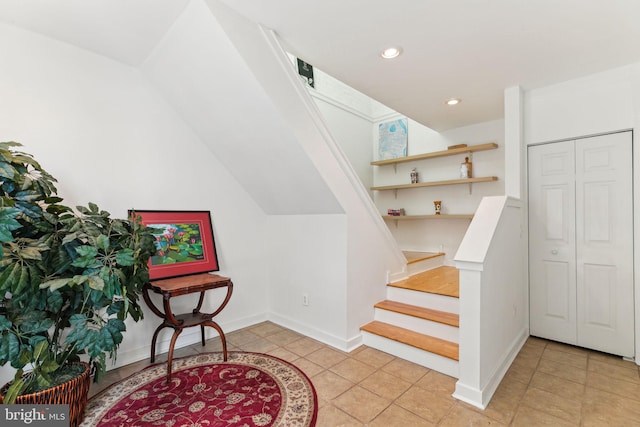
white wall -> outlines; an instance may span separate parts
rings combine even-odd
[[[478,407],[485,408],[510,365],[528,336],[527,292],[522,280],[524,243],[525,235],[521,220],[523,203],[505,196],[484,197],[455,257],[456,267],[460,269],[460,373],[454,397]]]
[[[490,142],[498,143],[498,149],[472,153],[473,177],[498,176],[498,181],[474,184],[469,194],[469,185],[453,185],[417,188],[398,191],[396,196],[393,191],[375,191],[374,199],[381,215],[386,215],[387,209],[405,209],[406,215],[434,214],[433,200],[442,200],[442,214],[474,214],[483,196],[504,195],[504,120],[497,120],[438,133],[409,119],[408,134],[408,155],[445,150],[448,146],[463,143],[474,145]],[[390,228],[400,247],[404,250],[427,251],[439,251],[443,249],[446,253],[445,264],[452,265],[453,257],[469,224],[469,220],[430,220],[398,221],[397,228],[391,221]],[[392,165],[374,167],[374,183],[378,186],[410,183],[410,172],[414,167],[419,172],[419,182],[446,180],[459,178],[460,165],[468,154],[457,155],[398,164],[395,171]],[[374,156],[378,153],[377,125],[375,125]]]
[[[638,104],[633,89],[639,78],[637,68],[633,66],[625,66],[561,83],[527,91],[524,104],[525,116],[525,140],[527,144],[546,142],[633,128],[638,110]]]
[[[270,297],[271,318],[278,323],[339,348],[345,348],[345,332],[347,328],[347,242],[344,238],[347,227],[345,215],[310,215],[284,216],[269,216],[269,231],[267,239],[270,243],[268,257],[269,269]],[[303,294],[308,295],[308,306],[303,305]]]
[[[371,140],[371,121],[370,121],[347,110],[338,107],[331,101],[314,97],[314,99],[323,117],[336,140],[338,142],[365,188],[370,188],[373,184],[373,172],[370,163],[372,159]]]
[[[266,216],[193,132],[157,94],[137,70],[72,46],[4,25],[0,25],[0,53],[4,65],[0,69],[0,91],[3,101],[0,105],[0,141],[15,140],[25,144],[24,151],[34,154],[44,167],[59,180],[59,193],[71,207],[93,201],[116,217],[125,217],[129,208],[146,209],[187,209],[210,210],[222,274],[233,278],[235,289],[231,302],[219,319],[225,331],[251,324],[266,317],[268,285],[264,282],[269,260],[265,257]],[[147,310],[145,320],[138,323],[130,323],[119,353],[118,364],[122,365],[148,356],[151,335],[160,320]],[[180,343],[197,340],[197,327],[193,334],[180,336]],[[5,366],[0,375],[1,383],[12,375],[11,369]],[[190,308],[188,296],[177,307]]]

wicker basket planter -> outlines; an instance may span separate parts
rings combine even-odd
[[[88,397],[88,394],[91,382],[90,371],[90,364],[83,362],[77,362],[76,364],[82,364],[85,368],[84,372],[77,377],[65,383],[34,393],[17,396],[15,404],[69,404],[70,427],[77,427],[82,421],[84,417],[84,412]],[[0,395],[0,404],[4,403],[4,395]],[[9,383],[2,387],[2,392],[8,388]]]

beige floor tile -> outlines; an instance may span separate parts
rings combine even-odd
[[[454,404],[449,398],[444,398],[434,394],[418,386],[413,386],[397,399],[395,403],[407,410],[414,413],[432,423],[438,423],[450,410]]]
[[[284,346],[300,339],[304,338],[304,336],[295,332],[288,330],[283,330],[283,331],[264,337],[280,346]]]
[[[544,339],[532,336],[529,336],[526,341],[524,345],[529,345],[542,347],[546,347],[549,342],[549,341]]]
[[[199,354],[199,352],[195,350],[192,346],[186,346],[188,347],[175,348],[173,354],[173,360],[180,358],[193,355]],[[167,362],[168,358],[168,353],[164,353],[160,354],[157,354],[155,358],[155,363],[160,363]]]
[[[503,380],[505,379],[509,381],[518,381],[528,385],[536,369],[535,367],[530,365],[530,364],[519,362],[514,361],[508,370]]]
[[[281,347],[276,347],[275,349],[268,352],[267,354],[274,356],[287,361],[289,362],[293,362],[298,359],[300,358],[300,356]]]
[[[285,331],[285,328],[275,324],[267,321],[254,326],[247,328],[252,332],[257,335],[262,337],[266,337],[272,335]]]
[[[568,364],[556,362],[550,359],[545,359],[541,359],[537,369],[539,371],[575,382],[582,384],[586,384],[587,372],[586,368],[581,368]]]
[[[576,426],[580,425],[578,420],[570,421],[555,417],[547,413],[525,406],[521,406],[515,416],[511,425],[514,427],[540,427],[544,426],[553,427]]]
[[[347,358],[331,367],[329,370],[355,383],[358,383],[368,377],[375,372],[375,368],[371,366],[352,358]]]
[[[551,350],[564,352],[567,353],[585,356],[589,354],[590,350],[568,344],[560,343],[561,342],[548,341],[546,348]]]
[[[605,391],[627,398],[640,401],[640,384],[615,378],[595,372],[588,372],[587,387]]]
[[[387,408],[371,422],[367,425],[371,427],[432,427],[436,425],[403,408],[394,404]]]
[[[500,396],[496,393],[491,400],[486,409],[482,410],[460,402],[457,404],[464,406],[469,410],[473,410],[482,414],[503,424],[507,425],[512,421],[520,403],[520,399],[514,397],[506,394]]]
[[[306,359],[302,358],[295,359],[295,365],[305,373],[308,377],[312,377],[316,375],[325,370],[324,368]]]
[[[636,384],[640,384],[640,379],[637,366],[630,363],[628,366],[623,366],[611,364],[596,360],[592,358],[589,362],[588,369],[589,372],[594,372],[608,376],[613,378],[632,382]]]
[[[564,398],[580,401],[584,398],[585,386],[582,384],[571,381],[552,375],[541,372],[536,372],[532,378],[530,383],[530,387],[534,387],[555,394]]]
[[[363,427],[364,424],[351,416],[332,405],[326,405],[319,409],[317,420],[316,427]]]
[[[286,349],[303,357],[325,346],[319,342],[309,338],[305,337],[287,344],[284,346]]]
[[[598,419],[606,420],[609,419],[627,419],[634,420],[640,424],[640,401],[626,398],[604,391],[598,390],[588,387],[585,394],[584,405],[584,412],[585,418],[589,418],[593,422]]]
[[[334,373],[329,371],[324,371],[311,378],[313,384],[319,397],[328,400],[332,400],[354,386],[355,384]]]
[[[415,383],[431,370],[419,365],[403,359],[395,358],[381,368],[384,371],[411,383]]]
[[[497,421],[489,417],[460,405],[455,405],[451,411],[446,415],[438,425],[444,427],[461,427],[472,426],[476,427],[485,426],[504,426],[508,425]]]
[[[523,346],[519,353],[527,356],[534,357],[540,357],[544,351],[547,345],[541,345],[536,342],[532,342],[528,340]]]
[[[455,390],[455,386],[457,379],[432,370],[422,377],[416,384],[418,386],[441,396],[451,396]]]
[[[457,403],[468,409],[478,412],[503,424],[507,425],[512,421],[520,403],[527,389],[528,385],[518,381],[503,380],[494,394],[486,409],[482,410],[462,402]]]
[[[537,367],[538,363],[544,352],[541,347],[535,347],[535,351],[522,351],[518,354],[514,360],[528,366]]]
[[[586,352],[579,354],[557,350],[557,345],[555,349],[549,346],[548,345],[542,355],[542,359],[551,360],[555,362],[568,364],[582,369],[586,369],[587,365],[588,353]]]
[[[355,354],[351,357],[353,357],[376,368],[381,368],[395,359],[395,357],[387,353],[368,347]]]
[[[306,355],[305,358],[327,369],[339,363],[347,358],[346,354],[326,346]]]
[[[580,420],[581,415],[582,405],[580,401],[575,401],[544,390],[530,387],[523,398],[521,404],[556,417],[572,422],[576,420]]]
[[[391,400],[379,396],[359,386],[354,386],[333,400],[333,404],[340,409],[362,422],[367,423],[377,416],[391,404]]]
[[[267,353],[279,347],[274,343],[270,341],[265,338],[260,337],[256,339],[239,345],[237,346],[242,350],[248,352]]]
[[[593,351],[589,355],[589,360],[593,360],[622,367],[633,368],[638,368],[638,366],[633,362],[626,360],[619,356]]]
[[[236,331],[226,334],[225,333],[227,342],[235,346],[239,347],[244,344],[255,340],[259,338],[259,336],[247,329],[243,329]]]
[[[389,399],[395,399],[406,391],[412,384],[394,376],[384,371],[376,371],[358,384],[376,394]]]

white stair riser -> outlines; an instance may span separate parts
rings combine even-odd
[[[409,276],[410,276],[429,270],[439,267],[444,265],[444,256],[439,256],[432,258],[413,263],[407,265],[407,272]]]
[[[373,334],[362,331],[363,343],[368,346],[390,354],[428,368],[456,378],[459,378],[459,372],[458,361],[441,356],[433,353]]]
[[[432,309],[452,313],[459,314],[459,302],[458,298],[410,290],[391,286],[387,286],[387,299],[413,305]]]
[[[374,319],[386,323],[423,334],[457,343],[459,342],[459,328],[445,324],[416,317],[383,309],[376,308]]]

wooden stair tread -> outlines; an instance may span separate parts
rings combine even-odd
[[[407,251],[403,251],[403,254],[407,260],[407,265],[434,258],[446,255],[441,252],[429,252]]]
[[[442,295],[459,298],[459,272],[455,267],[447,266],[442,266],[427,271],[416,274],[406,279],[389,284],[389,286],[406,289]]]
[[[389,300],[385,300],[375,304],[375,307],[382,309],[415,317],[444,324],[456,327],[459,327],[459,315],[457,314],[440,311]]]
[[[395,326],[385,323],[377,321],[373,321],[359,328],[363,331],[377,335],[405,344],[451,359],[459,361],[459,345],[455,343]]]

